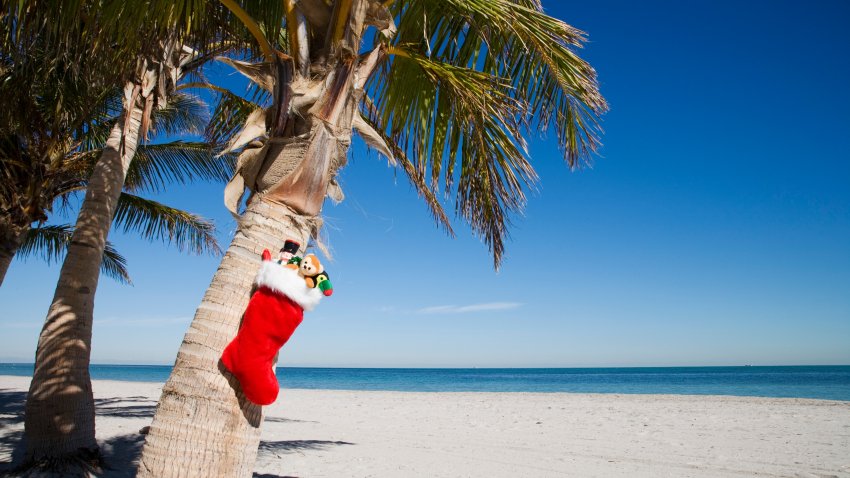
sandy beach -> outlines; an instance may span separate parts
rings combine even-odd
[[[850,402],[815,400],[709,396],[511,393],[434,393],[315,390],[283,390],[277,402],[268,408],[254,477],[806,477],[810,478],[850,477]],[[150,423],[162,384],[132,382],[94,381],[99,441],[112,467],[104,476],[131,477],[144,437],[137,432]],[[0,471],[18,457],[14,448],[23,430],[23,403],[29,381],[27,377],[0,376]]]

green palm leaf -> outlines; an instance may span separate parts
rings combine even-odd
[[[388,134],[371,103],[367,99],[367,113],[362,117],[378,134],[383,140],[396,161],[400,166],[417,192],[425,201],[430,213],[437,223],[443,226],[450,235],[454,238],[454,232],[437,193],[432,187],[428,180],[408,157],[403,148],[399,146],[395,139]]]
[[[455,196],[455,211],[492,250],[496,267],[501,262],[511,216],[521,212],[526,202],[526,191],[534,189],[537,178],[529,160],[524,138],[533,132],[554,129],[566,160],[571,167],[586,159],[599,147],[599,116],[608,108],[599,92],[595,71],[572,51],[585,41],[584,33],[543,13],[537,0],[397,0],[390,5],[397,19],[398,33],[384,46],[390,58],[368,83],[364,114],[374,126],[381,127],[391,150],[404,152],[408,158],[399,163],[434,213],[434,207],[422,190],[421,181],[427,177],[429,194]],[[376,37],[377,44],[388,40]]]
[[[30,229],[25,236],[16,256],[20,258],[25,258],[31,256],[38,256],[49,264],[55,261],[60,262],[66,253],[73,234],[74,228],[69,224],[42,226]],[[132,284],[127,268],[127,260],[117,252],[112,243],[107,241],[100,270],[109,277],[119,282],[127,284]]]
[[[124,189],[131,192],[142,191],[160,192],[171,182],[186,184],[196,180],[226,181],[232,176],[234,158],[230,155],[217,156],[211,145],[199,142],[173,141],[169,143],[151,144],[140,144],[128,171]],[[207,106],[194,95],[179,92],[170,96],[165,107],[154,109],[151,116],[151,129],[154,133],[171,135],[200,133],[208,120]],[[118,116],[111,116],[94,123],[79,136],[79,151],[69,155],[63,167],[64,172],[71,178],[88,178],[101,153],[102,148]],[[67,193],[69,188],[62,188],[61,195]],[[78,184],[74,189],[79,189],[85,184]]]
[[[403,13],[394,42],[398,45],[418,49],[436,61],[448,62],[454,65],[472,67],[509,81],[512,95],[527,105],[523,118],[544,130],[552,126],[558,134],[559,143],[571,167],[598,148],[601,131],[597,118],[607,110],[607,105],[600,93],[595,70],[573,52],[585,42],[585,33],[542,12],[541,2],[534,0],[401,0],[393,3],[395,10]]]
[[[395,57],[387,75],[375,85],[374,115],[380,114],[380,122],[394,148],[410,153],[416,174],[407,173],[409,178],[429,178],[429,188],[436,195],[443,183],[448,194],[456,181],[456,210],[493,251],[496,266],[502,257],[510,212],[520,212],[525,203],[524,189],[534,186],[536,175],[525,154],[525,144],[517,120],[523,105],[510,95],[503,80],[473,69],[432,60],[421,54],[396,48]]]
[[[126,259],[120,255],[111,243],[107,241],[104,251],[102,264],[101,265],[101,270],[108,276],[123,283],[132,284],[126,267],[127,263]]]
[[[206,252],[221,254],[221,249],[214,235],[214,225],[202,217],[147,199],[123,192],[119,198],[114,220],[117,226],[122,227],[125,233],[139,233],[142,237],[152,240],[159,240],[175,245],[179,250],[189,251],[199,254]]]
[[[206,140],[213,144],[224,144],[243,127],[249,115],[254,111],[261,108],[264,103],[270,99],[270,95],[262,89],[252,85],[252,93],[249,99],[244,98],[228,90],[220,88],[214,89],[218,94],[218,99],[212,113],[204,134]]]
[[[217,156],[209,143],[174,141],[170,143],[141,145],[137,148],[136,155],[130,165],[124,185],[125,190],[130,192],[145,191],[152,191],[156,192],[164,190],[167,184],[173,183],[186,184],[196,180],[226,181],[233,175],[234,160],[233,155],[228,154]]]
[[[123,110],[122,103],[122,90],[119,88],[115,88],[107,93],[96,114],[86,126],[75,133],[75,137],[79,144],[79,152],[86,152],[98,150],[103,147],[107,140],[111,130]]]
[[[203,130],[209,118],[207,105],[197,97],[183,92],[176,92],[170,95],[164,107],[156,109],[151,113],[151,133],[155,135],[200,134]]]

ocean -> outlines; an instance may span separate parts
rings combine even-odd
[[[429,369],[423,368],[330,368],[278,367],[277,375],[282,388],[440,392],[565,392],[588,393],[723,395],[825,399],[850,401],[850,366],[743,366],[737,367],[539,368],[478,368],[472,369],[450,368]],[[172,367],[157,365],[90,365],[92,379],[131,381],[166,382]],[[0,364],[0,375],[32,376],[33,364]]]

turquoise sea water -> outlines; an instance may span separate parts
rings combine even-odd
[[[318,368],[277,368],[277,376],[283,388],[410,391],[554,392],[723,395],[811,398],[850,401],[850,366],[745,366],[738,367],[595,368],[469,369]],[[170,373],[171,366],[119,365],[91,365],[92,379],[157,382],[164,382]],[[0,375],[32,376],[33,364],[0,364]]]

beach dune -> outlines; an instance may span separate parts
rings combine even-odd
[[[442,393],[303,390],[282,390],[278,401],[267,408],[255,477],[755,477],[850,478],[850,402],[816,400],[713,396],[636,395],[547,393]],[[112,467],[104,476],[131,477],[144,437],[137,432],[151,421],[162,384],[130,382],[94,381],[98,437]],[[0,472],[20,457],[15,448],[23,429],[23,402],[29,382],[27,377],[0,376]]]

